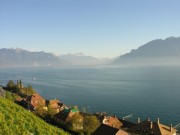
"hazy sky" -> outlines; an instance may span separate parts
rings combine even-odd
[[[17,48],[15,47],[26,49],[32,51],[41,51],[54,52],[59,54],[85,52],[85,54],[100,57],[116,57],[140,46],[154,39],[165,38],[171,36],[180,37],[180,0],[0,0],[0,48]]]

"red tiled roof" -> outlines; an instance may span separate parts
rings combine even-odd
[[[105,124],[115,128],[119,128],[118,129],[122,126],[124,125],[114,116],[110,116],[108,117],[104,117],[103,122],[103,124]]]
[[[34,94],[30,96],[29,95],[28,99],[27,99],[34,108],[41,106],[45,106],[45,99],[43,98],[38,94]]]
[[[58,100],[49,100],[49,104],[47,104],[53,108],[58,108],[60,103],[60,101]]]

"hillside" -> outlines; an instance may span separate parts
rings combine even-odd
[[[68,135],[68,133],[66,133],[62,130],[50,125],[49,125],[41,119],[12,102],[6,99],[4,99],[0,97],[0,134],[7,135]]]
[[[160,64],[164,65],[171,64],[180,64],[180,60],[179,62],[180,56],[180,37],[177,38],[173,37],[169,37],[164,40],[160,39],[157,39],[149,42],[144,45],[143,45],[136,49],[134,49],[130,52],[123,55],[115,59],[113,63],[116,64],[137,64],[146,65]]]
[[[65,62],[64,61],[60,59],[56,56],[51,53],[43,52],[44,51],[38,52],[32,52],[17,48],[15,49],[7,49],[3,48],[5,49],[0,49],[0,66],[3,67],[40,67],[55,66],[59,66],[65,64]]]

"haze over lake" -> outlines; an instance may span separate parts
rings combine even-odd
[[[109,114],[114,114],[120,117],[127,116],[125,115],[133,114],[131,121],[135,121],[138,116],[143,120],[150,116],[154,121],[158,116],[162,122],[166,124],[170,124],[177,125],[180,121],[180,105],[179,107],[180,99],[180,67],[167,66],[163,66],[139,67],[106,67],[94,66],[92,67],[51,68],[8,68],[0,70],[0,84],[6,84],[9,80],[13,79],[15,81],[21,78],[25,85],[32,85],[44,98],[51,99],[55,98],[70,106],[76,105],[80,108],[85,107],[91,112],[99,112],[101,111],[106,112]]]

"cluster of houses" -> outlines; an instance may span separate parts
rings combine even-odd
[[[33,94],[29,96],[25,99],[26,103],[28,103],[28,109],[31,110],[35,110],[39,107],[45,108],[43,109],[47,111],[48,109],[47,105],[48,106],[52,108],[50,109],[52,109],[56,112],[58,113],[64,109],[65,108],[64,104],[60,103],[60,101],[58,100],[46,100],[38,94]]]
[[[176,129],[172,127],[172,125],[167,126],[161,123],[159,118],[157,118],[157,121],[153,122],[149,119],[151,118],[146,118],[148,119],[141,122],[139,117],[138,119],[137,117],[137,123],[134,123],[120,119],[115,116],[108,116],[102,115],[98,118],[100,118],[102,124],[101,125],[95,132],[94,135],[179,135]]]
[[[119,119],[115,116],[108,116],[104,113],[97,113],[95,114],[94,114],[99,120],[101,124],[96,130],[94,133],[94,135],[127,135],[131,134],[138,135],[177,135],[177,131],[176,129],[172,127],[172,125],[167,126],[161,123],[160,122],[159,117],[156,122],[152,122],[149,117],[147,120],[141,122],[139,117],[137,120],[137,123],[131,123],[124,120]],[[43,98],[38,94],[33,94],[26,99],[29,104],[30,102],[31,109],[35,109],[40,106],[43,106],[46,111],[47,109],[48,104],[50,106],[57,112],[54,116],[54,120],[59,123],[65,123],[72,118],[73,115],[81,113],[81,112],[77,111],[79,110],[74,108],[69,108],[58,100],[46,100]]]
[[[43,97],[36,93],[28,96],[25,98],[17,99],[17,101],[22,103],[28,105],[27,109],[32,110],[32,111],[37,109],[38,107],[42,107],[46,112],[50,106],[56,113],[53,118],[57,123],[65,123],[71,119],[75,114],[89,115],[93,115],[97,117],[101,124],[100,125],[95,131],[92,135],[178,135],[177,130],[171,125],[168,126],[161,123],[159,118],[154,122],[149,119],[151,118],[147,118],[147,120],[141,121],[140,122],[140,118],[137,119],[137,123],[133,123],[120,119],[115,116],[109,116],[105,113],[86,114],[81,112],[79,112],[79,110],[75,108],[69,108],[58,100],[45,100]],[[5,96],[5,91],[2,86],[1,88],[0,86],[0,96]]]

